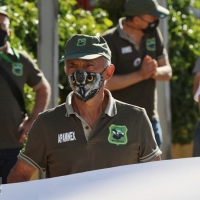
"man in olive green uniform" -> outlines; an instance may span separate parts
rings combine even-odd
[[[139,107],[127,104],[114,99],[109,91],[105,87],[106,82],[110,79],[114,71],[114,65],[110,64],[111,57],[111,53],[106,41],[100,36],[76,35],[68,40],[65,49],[65,56],[59,61],[65,61],[65,71],[71,87],[73,91],[67,96],[66,103],[40,114],[36,120],[27,136],[24,146],[19,155],[17,163],[10,173],[8,180],[10,182],[28,181],[36,169],[46,172],[46,177],[54,177],[88,171],[124,165],[160,160],[161,151],[157,145],[150,122],[144,109]]]
[[[161,147],[162,141],[162,131],[160,125],[157,107],[157,94],[156,81],[167,81],[171,78],[172,70],[168,58],[167,52],[164,46],[162,35],[158,27],[159,20],[165,17],[169,14],[168,10],[158,4],[156,0],[126,0],[124,7],[126,17],[119,19],[119,24],[115,27],[105,32],[103,36],[107,42],[111,50],[113,56],[111,61],[115,66],[115,72],[112,78],[107,85],[108,89],[111,90],[113,97],[124,102],[145,108],[152,124],[156,140],[159,147]]]
[[[7,13],[0,7],[0,68],[9,75],[14,82],[12,86],[16,86],[20,91],[23,95],[23,88],[25,83],[31,87],[36,93],[35,105],[33,110],[29,118],[24,118],[21,108],[14,94],[9,86],[10,78],[7,82],[5,78],[6,75],[1,72],[0,75],[0,89],[1,93],[0,98],[0,177],[2,177],[2,181],[5,185],[7,177],[11,168],[13,167],[17,160],[17,156],[21,148],[22,148],[24,139],[32,124],[39,112],[43,112],[48,103],[50,92],[50,87],[42,72],[38,69],[33,61],[26,52],[21,52],[12,47],[7,40],[10,34],[9,23],[9,19]]]

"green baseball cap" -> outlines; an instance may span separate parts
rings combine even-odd
[[[124,7],[125,11],[125,14],[129,16],[138,16],[142,15],[147,14],[160,18],[164,18],[169,14],[169,10],[163,7],[158,4],[157,0],[127,0],[125,3]]]
[[[75,59],[84,59],[88,60],[97,58],[98,57],[103,56],[109,60],[111,60],[111,53],[110,48],[109,48],[107,43],[103,37],[99,36],[92,36],[80,34],[75,34],[77,35],[72,36],[67,42],[65,46],[65,55],[58,61],[61,62],[62,62],[66,60]]]
[[[8,17],[8,14],[4,8],[4,6],[1,6],[0,9],[0,14],[2,14]]]

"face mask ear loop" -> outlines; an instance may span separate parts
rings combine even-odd
[[[100,74],[102,75],[108,67],[107,65],[106,67]]]

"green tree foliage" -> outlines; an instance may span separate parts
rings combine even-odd
[[[96,2],[96,7],[100,7],[105,10],[107,10],[109,14],[109,18],[113,21],[113,25],[116,25],[118,23],[119,17],[120,19],[123,15],[124,17],[124,4],[126,0],[100,0]]]
[[[104,31],[108,29],[108,27],[112,26],[112,21],[108,19],[108,15],[107,12],[100,8],[98,8],[92,11],[86,11],[83,9],[78,7],[76,0],[58,0],[59,8],[58,21],[59,43],[59,50],[60,58],[64,53],[64,47],[67,40],[74,34],[78,34],[99,35]],[[20,0],[0,0],[0,6],[5,6],[7,9],[11,23],[10,27],[12,31],[12,33],[9,39],[11,43],[11,45],[17,49],[27,51],[37,63],[37,45],[38,39],[37,35],[38,15],[37,0],[26,0],[28,1]],[[63,68],[63,62],[60,66],[59,84],[60,92],[60,103],[64,102],[67,95],[70,91],[68,84],[67,78],[64,73]],[[30,113],[34,105],[35,93],[26,85],[24,89],[25,101],[28,113]]]
[[[197,105],[194,101],[192,92],[193,82],[193,76],[192,71],[194,66],[197,59],[200,54],[200,21],[194,17],[192,13],[187,7],[192,6],[192,1],[188,0],[180,0],[178,1],[168,0],[168,6],[170,11],[169,20],[169,54],[170,62],[172,66],[173,70],[173,76],[171,82],[171,101],[172,119],[172,123],[173,143],[179,143],[183,144],[188,143],[192,140],[192,135],[198,119],[199,117]]]

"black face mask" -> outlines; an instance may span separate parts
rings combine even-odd
[[[0,28],[0,48],[2,48],[6,43],[8,39],[8,36],[7,31],[4,30]]]
[[[141,17],[142,20],[148,23],[148,24],[147,28],[143,29],[142,30],[143,33],[146,34],[150,34],[151,33],[158,27],[159,23],[159,19],[155,20],[156,21],[152,22],[151,23],[147,21],[142,18]]]

